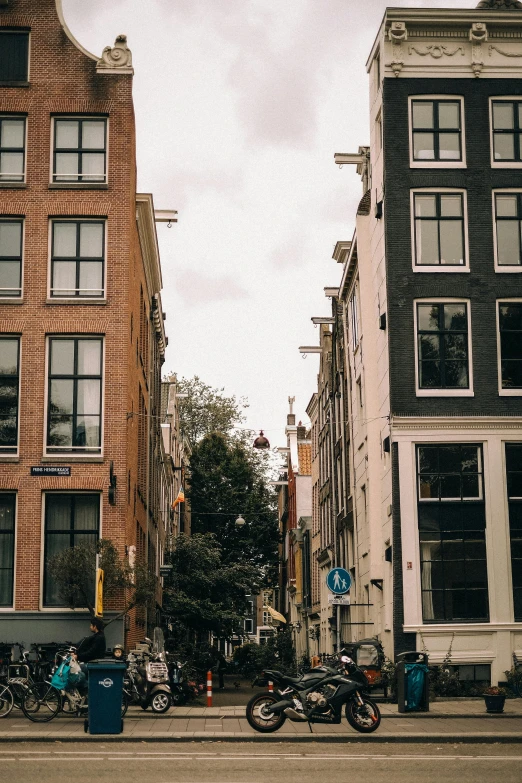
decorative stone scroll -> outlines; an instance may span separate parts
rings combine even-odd
[[[404,65],[402,45],[409,38],[405,22],[397,22],[392,23],[388,33],[389,38],[392,44],[392,52],[393,58],[390,64],[389,64],[392,69],[395,76],[398,77]]]
[[[96,65],[96,69],[98,73],[133,73],[132,62],[132,56],[131,51],[127,45],[127,36],[122,34],[117,37],[115,41],[114,47],[108,46],[104,48],[101,58]]]
[[[517,58],[522,57],[522,52],[509,52],[501,49],[494,45],[489,45],[489,56],[493,56],[493,51],[495,51],[502,56],[506,57]]]
[[[482,0],[477,4],[477,9],[507,10],[522,10],[522,2],[519,2],[519,0]]]
[[[440,59],[443,55],[451,57],[460,52],[463,57],[465,53],[463,46],[457,47],[450,51],[446,46],[434,44],[434,45],[425,46],[424,51],[413,45],[409,46],[409,52],[410,56],[414,52],[423,57],[429,55],[435,59]]]
[[[480,77],[484,65],[482,48],[482,44],[488,40],[488,32],[486,24],[481,22],[477,22],[472,24],[469,35],[472,46],[472,58],[471,67],[476,78]]]

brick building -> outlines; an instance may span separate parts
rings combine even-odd
[[[168,528],[172,478],[164,466],[165,452],[161,429],[161,369],[167,344],[160,294],[162,284],[152,196],[136,193],[135,131],[132,96],[132,62],[124,35],[99,58],[86,51],[74,38],[65,24],[60,0],[3,0],[0,4],[0,639],[30,642],[69,639],[85,634],[86,614],[66,609],[46,566],[47,557],[65,547],[100,537],[112,539],[122,556],[144,560],[157,575]],[[143,635],[147,618],[140,612],[109,626],[109,642],[134,640]]]

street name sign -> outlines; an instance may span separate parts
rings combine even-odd
[[[71,476],[71,466],[31,466],[31,476]]]
[[[329,571],[326,577],[326,583],[330,592],[336,595],[341,595],[347,593],[350,589],[352,580],[350,574],[346,569],[339,567],[335,567]]]

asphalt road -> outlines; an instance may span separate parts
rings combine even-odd
[[[500,745],[443,745],[429,744],[367,746],[363,747],[320,744],[303,747],[283,742],[264,747],[258,744],[226,744],[218,742],[161,745],[144,743],[130,746],[118,743],[75,744],[71,743],[27,743],[2,744],[0,751],[0,781],[11,783],[121,783],[142,783],[145,779],[157,783],[290,783],[301,783],[305,780],[327,780],[333,783],[366,779],[376,783],[475,783],[479,780],[507,783],[519,783],[522,779],[522,744]]]

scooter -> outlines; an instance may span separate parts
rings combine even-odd
[[[169,682],[169,674],[166,662],[163,633],[160,628],[154,628],[153,641],[147,638],[136,646],[135,650],[130,651],[127,660],[127,671],[124,680],[124,693],[128,703],[138,704],[144,711],[150,706],[153,712],[164,713],[172,706],[172,694]]]

